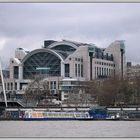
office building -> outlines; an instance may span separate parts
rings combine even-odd
[[[77,42],[66,40],[59,41],[49,40],[44,40],[44,46],[35,50],[29,51],[23,48],[17,48],[15,51],[15,56],[10,59],[9,68],[9,78],[5,78],[5,83],[6,91],[12,92],[16,92],[17,96],[23,94],[28,84],[38,75],[43,75],[49,83],[49,88],[52,94],[56,94],[60,87],[60,81],[63,81],[65,79],[76,79],[79,81],[87,81],[97,79],[102,79],[116,75],[121,77],[126,74],[126,67],[125,46],[124,41],[117,40],[112,43],[106,48],[99,48],[94,44]]]

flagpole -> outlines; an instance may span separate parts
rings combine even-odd
[[[2,69],[1,62],[1,58],[0,61],[0,72],[2,83],[3,90],[5,103],[5,104],[7,108],[7,99],[5,89],[4,79]]]

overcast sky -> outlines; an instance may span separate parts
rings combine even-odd
[[[135,63],[139,63],[140,61],[140,3],[134,3],[136,4],[128,3],[80,3],[18,3],[0,3],[0,55],[2,62],[3,67],[8,66],[9,58],[14,57],[15,48],[22,47],[31,50],[39,48],[44,44],[44,40],[51,39],[57,40],[66,39],[75,41],[79,41],[87,43],[93,43],[100,47],[108,47],[113,41],[118,40],[125,40],[127,61],[131,61]]]

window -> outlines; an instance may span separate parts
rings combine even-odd
[[[15,83],[15,90],[17,90],[17,83]]]
[[[101,66],[99,69],[99,75],[101,75]]]
[[[50,89],[53,89],[53,81],[51,81],[50,84]]]
[[[54,89],[56,89],[56,81],[54,81]]]
[[[54,89],[56,89],[56,81],[51,81],[50,84],[50,89],[53,90],[53,94],[54,93]]]
[[[52,53],[48,52],[44,52],[43,50],[37,53],[33,54],[31,54],[31,55],[23,64],[23,77],[24,79],[28,79],[31,78],[31,79],[36,75],[40,74],[40,73],[49,75],[50,76],[60,76],[61,74],[61,62],[60,58],[59,58]],[[36,68],[40,68],[39,67],[49,68],[49,70],[45,70],[42,72],[36,70]]]
[[[103,67],[102,70],[102,75],[104,75],[103,71]]]
[[[18,66],[14,66],[14,79],[18,79],[19,69],[19,67]]]
[[[98,66],[97,68],[97,77],[98,75]]]
[[[80,77],[80,64],[78,64],[78,77]]]
[[[108,75],[108,67],[107,69],[107,77]]]
[[[68,98],[69,96],[68,95],[64,95],[64,98]]]
[[[75,64],[75,75],[77,78],[77,64]]]
[[[7,83],[7,90],[10,90],[9,85],[9,83]]]
[[[81,64],[81,77],[83,77],[83,64]]]
[[[106,77],[106,68],[104,68],[104,74]]]
[[[13,90],[13,83],[11,83],[11,90]]]
[[[111,69],[109,69],[109,75],[111,75]]]
[[[70,70],[69,65],[70,64],[65,64],[65,77],[69,77]]]

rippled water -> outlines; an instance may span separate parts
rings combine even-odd
[[[0,137],[50,137],[76,137],[123,137],[140,137],[140,121],[0,121]]]

